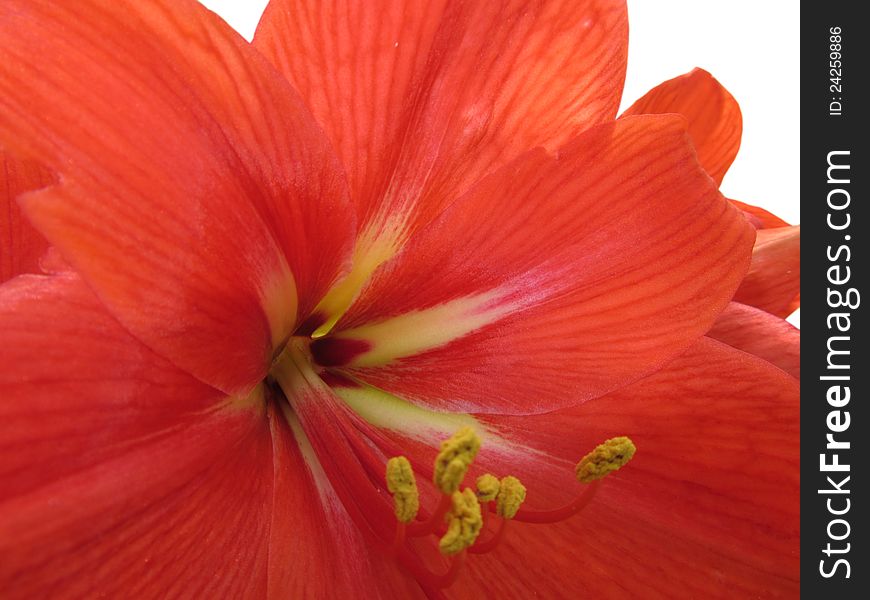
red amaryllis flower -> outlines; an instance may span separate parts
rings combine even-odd
[[[261,597],[576,596],[780,596],[797,593],[797,388],[795,379],[763,359],[703,336],[732,298],[749,266],[755,231],[699,165],[682,117],[652,114],[614,120],[625,68],[626,16],[621,2],[410,3],[400,2],[271,3],[252,47],[196,3],[6,0],[0,7],[0,145],[18,158],[42,165],[54,185],[19,197],[27,217],[68,264],[51,275],[19,275],[0,286],[0,582],[6,596]],[[629,467],[599,483],[589,482],[631,458],[632,446],[640,449]],[[25,178],[15,190],[34,190],[46,182]]]

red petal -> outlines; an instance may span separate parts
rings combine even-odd
[[[255,42],[298,89],[333,142],[347,167],[363,236],[355,259],[363,280],[383,261],[384,246],[396,246],[484,175],[537,145],[555,148],[588,127],[613,118],[619,104],[626,63],[627,22],[624,2],[613,0],[558,0],[540,4],[517,0],[502,2],[411,3],[393,0],[313,2],[277,0],[270,3],[255,37]],[[337,301],[327,312],[341,312],[347,305]]]
[[[698,154],[698,160],[719,185],[738,152],[742,130],[742,117],[738,104],[728,91],[706,71],[696,68],[692,72],[667,81],[654,88],[625,111],[624,115],[679,113],[689,120],[689,132]]]
[[[258,452],[250,437],[262,416],[255,411],[229,408],[222,395],[169,364],[131,337],[104,309],[77,277],[68,275],[55,277],[22,276],[6,284],[0,293],[0,421],[0,558],[0,587],[11,597],[45,597],[62,589],[65,596],[127,595],[134,590],[145,596],[159,596],[176,586],[221,585],[231,578],[216,570],[218,554],[225,561],[228,539],[243,532],[221,518],[236,519],[246,513],[246,530],[259,516],[251,508],[231,515],[232,497],[249,502],[240,488],[253,492],[240,477],[249,466],[247,452]],[[247,545],[236,538],[233,545],[243,557]]]
[[[63,4],[4,1],[0,37],[6,58],[0,68],[0,139],[13,150],[39,159],[60,174],[62,186],[29,197],[24,204],[34,223],[86,278],[125,325],[155,350],[225,392],[247,389],[265,374],[273,347],[288,335],[296,321],[294,277],[302,313],[314,306],[346,261],[353,228],[339,164],[291,87],[222,21],[195,2],[120,3],[98,0]]]
[[[292,501],[292,506],[276,506],[274,526],[279,522],[284,535],[285,557],[276,557],[272,562],[283,574],[271,580],[269,598],[354,598],[363,593],[366,598],[417,598],[421,596],[420,589],[413,579],[399,569],[392,558],[363,534],[342,503],[321,464],[321,456],[329,461],[329,449],[325,455],[316,451],[303,430],[299,419],[288,410],[279,426],[289,434],[275,438],[283,440],[286,465],[275,464],[278,476],[277,501],[283,503],[285,498]],[[291,436],[295,437],[295,443],[290,443]],[[275,448],[278,455],[280,444]]]
[[[787,222],[767,211],[761,208],[732,199],[731,202],[743,211],[745,215],[752,225],[757,229],[761,229],[785,227],[790,226]]]
[[[422,3],[411,3],[388,0],[360,2],[344,0],[309,2],[293,0],[272,0],[268,4],[256,31],[254,45],[269,58],[301,94],[317,120],[326,131],[346,168],[360,213],[365,216],[366,206],[376,205],[395,165],[401,138],[408,126],[408,105],[413,99],[411,90],[423,69],[444,9],[445,0]]]
[[[272,467],[270,460],[271,445],[261,414],[238,412],[213,414],[165,432],[94,467],[75,472],[65,479],[47,482],[34,491],[3,503],[0,530],[4,541],[15,540],[14,546],[1,545],[0,583],[17,598],[49,597],[61,590],[67,597],[266,597]]]
[[[468,572],[457,584],[458,597],[473,597],[485,587],[487,595],[508,595],[518,589],[533,589],[542,597],[744,598],[793,597],[799,592],[799,386],[792,378],[760,360],[706,339],[659,373],[622,390],[576,408],[534,418],[488,417],[517,442],[530,448],[524,460],[504,465],[527,483],[532,500],[539,484],[581,487],[573,479],[572,463],[595,444],[615,435],[629,435],[639,448],[635,457],[625,469],[606,479],[594,501],[582,512],[560,526],[512,523],[504,544],[490,554],[475,556],[467,562]]]
[[[134,447],[153,433],[184,423],[219,404],[225,396],[174,367],[130,336],[105,310],[76,275],[50,277],[30,275],[10,280],[0,290],[0,363],[4,367],[0,373],[3,450],[0,454],[1,499],[32,492],[46,481],[58,480],[114,457],[127,448]]]
[[[734,297],[734,301],[760,308],[775,315],[785,318],[794,310],[793,303],[800,291],[800,225],[780,228],[759,230],[752,257],[752,262],[748,273]]]
[[[35,163],[17,160],[0,151],[0,283],[22,273],[39,273],[39,260],[49,246],[43,236],[36,231],[22,214],[15,198],[24,192],[40,188],[53,182],[50,174]]]
[[[75,275],[52,277],[22,276],[0,289],[0,461],[0,585],[5,598],[66,597],[327,597],[332,589],[347,597],[361,587],[386,599],[401,579],[394,565],[371,550],[337,501],[317,484],[323,473],[312,471],[310,445],[294,436],[285,420],[272,410],[265,414],[262,392],[246,408],[167,363],[128,334],[105,310]]]
[[[431,407],[490,412],[542,412],[588,399],[631,382],[665,364],[706,331],[729,300],[746,269],[754,231],[721,196],[694,160],[680,118],[660,116],[628,118],[590,131],[552,157],[541,151],[532,152],[487,179],[412,240],[395,260],[384,266],[331,337],[315,343],[314,348],[361,339],[371,344],[368,352],[347,353],[343,363],[366,382]]]
[[[759,309],[738,303],[733,301],[721,315],[707,335],[733,347],[755,355],[779,367],[800,380],[800,331],[785,320]]]

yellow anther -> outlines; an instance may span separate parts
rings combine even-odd
[[[617,470],[629,462],[636,451],[636,445],[627,437],[617,437],[608,440],[598,446],[591,452],[582,458],[576,467],[576,475],[578,480],[583,483],[588,483],[600,479]]]
[[[470,465],[474,459],[480,447],[480,439],[471,427],[463,427],[450,438],[442,442],[440,451],[436,459],[433,480],[436,486],[445,494],[453,494],[460,486]]]
[[[394,509],[396,517],[402,523],[410,523],[416,516],[419,509],[419,495],[412,467],[407,458],[403,456],[389,458],[386,468],[386,476],[387,486],[394,498]]]
[[[478,499],[482,502],[488,502],[496,499],[499,492],[500,484],[498,478],[490,474],[484,474],[477,478],[476,482]]]
[[[461,492],[456,490],[451,496],[452,508],[445,518],[448,522],[448,529],[439,542],[439,549],[443,554],[452,555],[460,552],[474,543],[480,533],[483,523],[480,504],[473,489],[467,488]]]
[[[515,476],[505,476],[500,483],[500,490],[496,499],[496,510],[498,515],[505,519],[513,519],[526,497],[526,488]]]

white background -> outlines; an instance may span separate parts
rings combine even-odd
[[[623,104],[624,109],[655,85],[699,66],[711,72],[737,99],[742,109],[744,124],[741,150],[720,187],[726,196],[763,207],[792,223],[800,222],[799,192],[799,3],[788,0],[628,0],[630,27],[628,71]],[[217,12],[245,37],[251,39],[267,0],[201,0],[204,4]],[[799,313],[789,319],[799,324]]]
[[[763,207],[794,224],[799,223],[799,4],[791,0],[629,0],[630,35],[628,72],[624,96],[627,106],[656,84],[698,66],[708,70],[734,95],[741,107],[744,123],[741,149],[721,188],[726,196]]]

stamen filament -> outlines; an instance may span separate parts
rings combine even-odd
[[[408,535],[415,537],[420,537],[434,533],[443,522],[445,516],[452,506],[451,496],[447,494],[443,494],[438,505],[428,520],[420,522],[415,522],[408,525],[407,530]]]
[[[519,521],[533,523],[554,523],[567,519],[582,510],[593,498],[599,486],[600,482],[596,481],[587,485],[585,490],[577,498],[567,505],[557,509],[548,511],[541,511],[522,508],[518,511],[514,518]]]
[[[408,570],[421,586],[425,590],[429,590],[433,591],[449,587],[455,582],[459,575],[464,564],[467,551],[463,550],[450,558],[449,565],[446,571],[442,574],[438,574],[431,571],[422,563],[416,555],[409,551],[402,552],[399,557],[401,564]]]
[[[475,544],[468,548],[468,552],[476,554],[483,554],[491,551],[498,546],[504,537],[506,528],[508,524],[508,520],[499,518],[500,524],[498,529],[488,540]]]
[[[462,551],[451,558],[449,567],[446,573],[441,576],[436,576],[434,587],[441,588],[446,588],[453,584],[457,579],[466,558],[466,551]]]
[[[393,554],[396,555],[400,552],[405,543],[406,535],[406,531],[407,527],[406,524],[400,521],[397,521],[395,534],[392,547]]]

